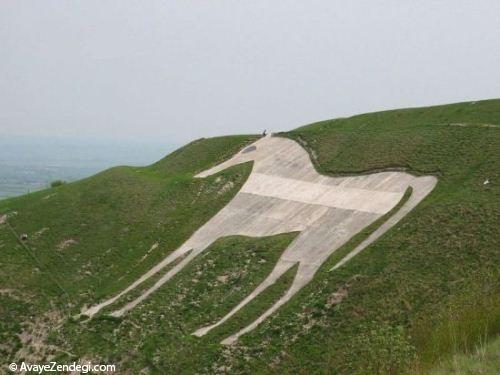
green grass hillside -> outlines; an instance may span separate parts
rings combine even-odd
[[[430,373],[434,375],[461,374],[476,374],[481,375],[496,374],[500,374],[500,336],[498,338],[488,343],[480,343],[474,350],[467,353],[458,353],[441,361]]]
[[[192,174],[228,157],[256,137],[238,136],[196,141],[178,150],[152,166],[141,168],[119,167],[108,170],[85,180],[9,200],[0,201],[0,212],[8,215],[7,223],[0,225],[0,336],[0,360],[7,362],[21,345],[17,333],[35,330],[45,337],[49,335],[53,324],[59,324],[85,304],[91,304],[101,297],[117,291],[135,279],[182,243],[198,228],[226,204],[236,193],[250,171],[250,165],[237,166],[211,179],[193,179]],[[23,233],[28,235],[28,241],[18,241]]]
[[[358,281],[350,287],[352,294],[328,322],[328,330],[303,338],[331,348],[326,354],[301,350],[289,356],[295,360],[285,360],[283,366],[290,370],[297,362],[310,360],[316,363],[330,364],[340,370],[397,372],[404,363],[423,370],[440,355],[458,350],[470,350],[479,341],[500,333],[500,188],[500,100],[492,100],[434,107],[387,111],[322,122],[300,128],[287,134],[298,141],[308,150],[319,171],[326,174],[360,173],[393,168],[403,168],[414,173],[435,173],[439,178],[439,183],[431,195],[394,229],[335,275],[320,275],[317,281],[333,286],[353,275],[359,275]],[[405,340],[406,353],[397,353],[398,340]],[[317,301],[320,305],[326,291],[316,290]],[[304,342],[296,347],[309,348],[308,344]],[[362,350],[361,344],[371,348]]]
[[[207,179],[193,179],[193,174],[225,159],[256,138],[250,135],[197,140],[147,168],[118,167],[78,182],[0,202],[0,214],[9,214],[0,230],[0,366],[23,359],[37,361],[55,358],[61,363],[78,360],[117,364],[120,373],[381,373],[419,373],[438,370],[459,353],[474,353],[476,348],[500,334],[500,99],[433,107],[389,111],[319,122],[280,135],[296,140],[307,149],[319,172],[331,175],[352,174],[399,168],[417,174],[436,174],[440,179],[434,191],[398,225],[336,272],[327,271],[340,259],[334,255],[320,270],[314,280],[278,312],[232,347],[219,346],[220,339],[249,323],[286,289],[294,274],[294,268],[228,322],[201,339],[191,336],[192,331],[223,315],[265,277],[295,233],[265,238],[228,237],[220,240],[163,287],[121,319],[112,319],[103,314],[89,321],[72,319],[84,304],[92,304],[122,289],[177,247],[233,197],[250,173],[251,164],[238,165]],[[341,252],[368,236],[369,230],[353,238]],[[21,234],[28,234],[28,241],[19,241]]]

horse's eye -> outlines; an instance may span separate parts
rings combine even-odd
[[[256,146],[250,146],[246,148],[242,151],[242,154],[248,153],[256,150],[257,149]]]

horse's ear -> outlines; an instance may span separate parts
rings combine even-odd
[[[193,177],[199,178],[203,178],[208,177],[219,172],[235,165],[241,164],[255,159],[255,153],[258,147],[254,145],[250,145],[245,148],[241,151],[236,154],[231,158],[217,165],[199,173]]]

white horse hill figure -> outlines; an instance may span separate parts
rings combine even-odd
[[[131,302],[110,314],[118,318],[140,303],[180,271],[190,262],[219,238],[234,235],[261,237],[296,231],[300,233],[284,251],[272,271],[260,285],[222,318],[213,324],[195,331],[194,335],[201,336],[225,322],[268,287],[274,283],[290,268],[298,264],[297,272],[290,288],[266,311],[251,324],[223,340],[223,344],[232,344],[242,335],[252,330],[289,300],[314,277],[315,273],[328,258],[354,235],[394,208],[401,199],[408,187],[412,187],[412,195],[396,212],[365,240],[339,262],[332,270],[341,266],[388,230],[418,204],[436,185],[437,179],[433,176],[418,177],[402,172],[385,172],[345,177],[328,177],[317,173],[306,151],[297,143],[289,139],[267,135],[241,151],[228,160],[195,176],[199,178],[210,176],[236,164],[253,161],[253,169],[248,179],[233,199],[220,211],[198,230],[179,248],[171,253],[154,267],[117,295],[82,312],[91,317],[104,307],[109,305],[176,260],[181,260],[160,278],[156,283]]]

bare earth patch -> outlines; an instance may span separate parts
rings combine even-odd
[[[14,289],[6,288],[0,288],[0,295],[4,295],[13,296],[15,294],[15,290]]]
[[[73,239],[67,239],[69,240],[65,240],[58,244],[57,247],[58,250],[63,250],[69,247],[78,243],[79,242]]]
[[[45,227],[41,229],[34,234],[34,237],[39,237],[44,233],[50,229],[47,227]]]
[[[139,262],[141,262],[147,258],[151,252],[158,248],[159,247],[159,243],[157,242],[155,243],[151,246],[151,247],[146,253],[140,260]]]
[[[226,275],[222,275],[217,277],[217,281],[218,281],[224,284],[226,283],[229,277]]]
[[[59,353],[65,351],[54,345],[48,344],[47,340],[51,331],[61,325],[64,319],[62,314],[57,310],[53,310],[42,316],[38,317],[31,321],[25,322],[23,331],[18,335],[22,345],[15,355],[15,360],[19,361],[22,360],[34,363],[44,360],[51,360]]]
[[[229,181],[223,185],[221,189],[216,193],[219,195],[223,195],[229,191],[233,188],[234,184],[232,181]]]

